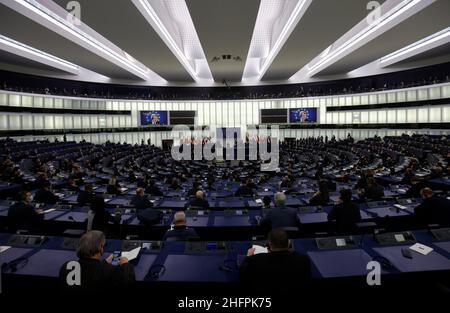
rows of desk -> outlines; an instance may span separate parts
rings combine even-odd
[[[367,263],[381,256],[390,261],[390,268],[382,267],[382,275],[418,272],[448,272],[450,268],[450,240],[438,240],[426,230],[412,231],[414,240],[401,243],[381,244],[371,235],[346,237],[353,242],[350,246],[319,248],[314,238],[292,240],[292,249],[308,255],[312,263],[312,275],[314,279],[357,277],[364,279],[368,272]],[[136,280],[143,282],[155,281],[210,282],[232,282],[238,280],[238,269],[249,247],[253,244],[264,244],[260,242],[243,241],[235,242],[179,242],[133,241],[107,240],[104,257],[115,251],[127,251],[139,246],[148,247],[142,248],[139,257],[131,262],[135,265]],[[58,277],[60,268],[65,262],[76,259],[74,248],[76,244],[76,238],[49,237],[41,244],[36,245],[23,243],[22,239],[6,234],[0,234],[0,245],[12,247],[0,253],[0,263],[7,263],[22,257],[28,261],[11,275],[20,275]],[[419,242],[434,249],[426,256],[411,250],[412,255],[411,259],[402,256],[402,250],[411,246],[415,242]],[[340,239],[334,236],[331,240]]]

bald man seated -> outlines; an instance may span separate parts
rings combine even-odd
[[[168,230],[164,236],[163,240],[172,241],[177,241],[175,240],[184,241],[199,238],[195,230],[187,227],[186,222],[186,214],[182,211],[175,212],[172,228]]]
[[[145,194],[145,192],[144,188],[137,188],[136,193],[136,195],[131,199],[130,204],[134,206],[135,208],[139,210],[143,210],[149,208],[153,206],[152,202],[150,202],[150,201]]]
[[[209,203],[205,198],[205,195],[203,191],[199,190],[198,190],[195,195],[196,197],[190,203],[190,207],[200,208],[201,209],[206,210],[210,208]]]
[[[414,212],[418,222],[423,225],[434,224],[446,225],[450,225],[450,200],[443,197],[436,196],[433,191],[429,188],[423,188],[421,191],[421,195],[423,199],[422,203],[415,207]]]

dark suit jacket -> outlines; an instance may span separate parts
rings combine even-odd
[[[21,229],[34,229],[39,226],[39,222],[43,219],[44,215],[42,214],[37,214],[33,206],[20,201],[12,205],[9,209],[8,213],[9,223],[10,227],[14,230]]]
[[[83,190],[83,191],[80,192],[77,198],[77,200],[78,204],[82,205],[91,204],[93,199],[95,196],[94,194]]]
[[[315,195],[309,200],[309,204],[312,205],[327,205],[330,200],[329,195],[326,195],[322,193],[320,193]]]
[[[150,202],[148,198],[144,196],[140,196],[136,195],[131,199],[131,201],[130,203],[137,209],[145,209],[153,206],[152,202]]]
[[[237,190],[236,189],[235,196],[239,197],[248,196],[250,197],[254,195],[254,193],[252,189],[246,186],[240,186]]]
[[[174,226],[174,228],[173,229],[169,229],[165,234],[163,238],[163,240],[167,240],[171,238],[178,240],[186,240],[194,238],[198,238],[198,236],[196,232],[193,228],[189,228],[186,226]]]
[[[304,287],[311,281],[311,267],[309,258],[302,254],[292,251],[280,251],[254,255],[245,258],[241,265],[239,275],[240,281],[250,284],[262,289],[288,289]]]
[[[450,201],[444,197],[432,196],[434,197],[424,199],[414,210],[416,216],[418,221],[422,224],[433,224],[450,225]]]
[[[299,227],[299,221],[297,216],[297,212],[295,209],[283,206],[284,207],[275,207],[268,212],[264,217],[261,222],[261,226],[274,229],[274,228],[287,227]]]
[[[49,190],[41,189],[36,192],[34,197],[34,201],[38,203],[53,204],[55,204],[58,200],[59,202],[59,197],[57,196],[52,192]]]
[[[357,205],[351,202],[347,203],[342,203],[334,206],[331,211],[328,215],[328,221],[336,221],[337,231],[340,233],[348,233],[353,232],[356,228],[356,223],[360,221],[361,219],[360,211]]]
[[[365,191],[361,196],[361,199],[377,200],[381,200],[384,196],[384,188],[381,186],[376,186],[371,188],[367,187]]]
[[[81,267],[81,287],[76,287],[84,291],[95,291],[100,292],[106,289],[110,290],[122,287],[127,287],[135,282],[134,266],[132,264],[128,263],[124,265],[116,266],[109,264],[105,261],[101,261],[93,259],[79,259],[78,261]],[[66,279],[69,272],[66,268],[67,261],[61,268],[59,274],[61,283],[68,288],[72,288],[66,284]]]
[[[190,201],[190,206],[192,206],[202,208],[206,210],[210,208],[209,203],[206,199],[202,199],[196,198]]]
[[[115,222],[115,218],[108,212],[104,209],[98,209],[94,211],[95,213],[93,220],[92,227],[93,230],[99,230],[108,233],[108,232],[110,228],[109,222],[113,223]]]
[[[163,194],[160,189],[156,186],[148,186],[145,191],[146,191],[146,193],[152,196],[163,196]]]

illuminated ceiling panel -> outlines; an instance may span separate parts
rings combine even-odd
[[[260,81],[278,53],[313,0],[261,0],[257,18],[246,62],[242,79],[243,82]]]
[[[153,84],[160,85],[167,83],[164,79],[136,60],[131,56],[90,28],[82,22],[76,19],[65,10],[52,1],[36,0],[0,0],[1,3],[10,8],[25,16],[57,33],[65,38],[74,42],[80,46],[113,63],[139,78]]]
[[[450,27],[447,28],[403,48],[396,51],[380,59],[380,66],[383,68],[402,61],[414,56],[446,44],[450,42]]]
[[[0,35],[0,50],[6,51],[13,54],[20,56],[39,63],[44,64],[63,71],[73,74],[79,74],[80,68],[76,65],[40,50],[34,48],[24,44],[2,35]]]
[[[301,80],[306,77],[311,77],[319,73],[329,67],[343,58],[402,22],[436,1],[437,0],[388,0],[379,7],[378,16],[374,12],[370,14],[358,24],[340,38],[309,63],[290,78],[291,81]]]
[[[213,83],[213,77],[203,50],[190,14],[187,6],[185,0],[131,0],[134,4],[149,23],[155,30],[186,70],[196,82],[208,82]]]

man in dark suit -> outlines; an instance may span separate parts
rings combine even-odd
[[[62,284],[68,288],[77,288],[87,292],[96,291],[101,292],[106,290],[110,290],[119,288],[128,287],[135,282],[134,266],[124,257],[119,257],[118,261],[118,265],[112,265],[113,255],[102,261],[102,256],[104,252],[105,236],[101,231],[93,231],[86,232],[80,239],[77,250],[78,262],[81,268],[80,274],[81,278],[81,284],[79,287],[69,286],[67,283],[67,277],[71,272],[67,268],[67,262],[60,268],[60,280]]]
[[[195,195],[196,197],[190,203],[190,207],[194,207],[199,208],[206,210],[210,208],[209,203],[205,198],[204,192],[200,190],[198,190]]]
[[[268,240],[268,253],[260,253],[255,255],[255,248],[250,248],[247,253],[247,256],[241,264],[239,276],[241,282],[250,284],[263,290],[272,289],[291,289],[292,286],[297,290],[302,287],[307,286],[311,279],[311,267],[309,257],[289,249],[289,242],[287,232],[281,229],[274,229],[269,233]]]
[[[361,219],[360,211],[358,207],[355,203],[352,203],[352,191],[349,189],[342,189],[340,192],[340,197],[336,204],[328,215],[328,221],[335,221],[337,228],[337,232],[343,234],[350,233],[356,230],[356,223],[360,221]]]
[[[152,207],[153,205],[145,195],[144,189],[142,188],[137,188],[136,193],[136,195],[132,198],[130,203],[137,209],[140,210],[146,209]]]
[[[199,238],[195,230],[186,226],[186,217],[184,211],[179,211],[174,214],[173,227],[167,231],[162,240],[174,241],[175,240],[185,240]]]
[[[450,225],[450,200],[445,198],[436,196],[430,188],[422,188],[421,193],[423,199],[422,203],[415,207],[414,212],[419,223],[423,225],[434,224],[446,225]]]
[[[163,196],[163,194],[159,188],[155,185],[155,181],[151,179],[148,183],[148,186],[145,191],[146,191],[148,195],[159,197]]]
[[[83,191],[80,191],[79,196],[78,194],[77,200],[78,204],[84,206],[82,205],[87,205],[91,204],[95,195],[93,191],[93,185],[91,184],[86,184]]]
[[[367,185],[364,189],[359,195],[359,197],[362,201],[364,199],[371,200],[381,200],[384,196],[384,188],[377,183],[374,177],[369,177],[367,180]]]
[[[299,227],[299,222],[296,210],[285,206],[286,199],[286,195],[281,192],[277,192],[274,197],[275,199],[275,207],[268,212],[264,217],[261,222],[261,226],[267,229],[271,229],[287,227]]]
[[[58,202],[60,200],[58,196],[54,194],[51,190],[51,185],[49,181],[43,183],[42,187],[35,193],[34,199],[36,203],[54,204]]]
[[[14,204],[9,208],[8,215],[10,226],[12,230],[23,229],[29,229],[27,230],[38,228],[40,221],[43,219],[44,215],[42,210],[37,210],[30,204],[33,199],[31,193],[28,191],[24,191],[20,193],[20,201]]]
[[[247,181],[244,180],[241,184],[241,186],[236,190],[235,195],[235,196],[240,197],[252,197],[254,194],[254,192],[252,188],[251,189],[251,184]]]

